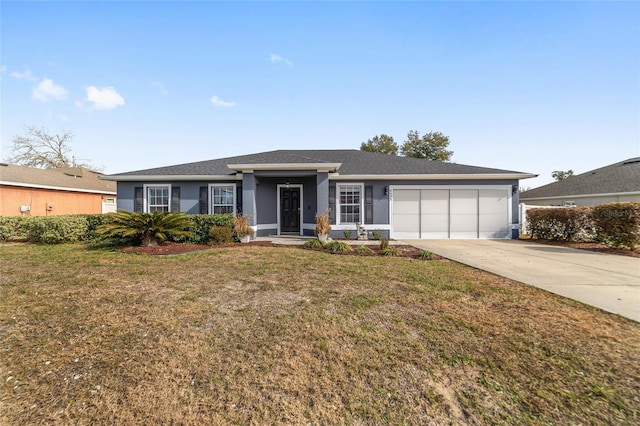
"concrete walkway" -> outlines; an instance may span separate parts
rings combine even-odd
[[[552,292],[640,322],[640,259],[514,240],[403,240],[408,244],[430,251],[455,261]]]

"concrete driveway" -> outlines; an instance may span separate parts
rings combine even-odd
[[[403,240],[408,244],[430,251],[455,261],[552,292],[640,322],[640,259],[547,245],[515,240]]]

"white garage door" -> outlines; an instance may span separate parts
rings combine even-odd
[[[507,189],[394,189],[392,193],[392,229],[394,238],[455,238],[464,239],[487,238],[509,238],[509,195]]]

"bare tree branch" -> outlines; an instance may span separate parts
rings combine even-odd
[[[45,129],[29,126],[25,127],[25,136],[15,136],[13,139],[12,155],[5,160],[9,163],[45,169],[53,168],[78,166],[87,167],[91,167],[90,163],[76,163],[73,157],[69,158],[70,150],[68,143],[74,137],[71,131],[65,130],[60,134],[51,135]]]

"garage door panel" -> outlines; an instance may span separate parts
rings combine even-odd
[[[420,190],[396,190],[393,195],[394,195],[393,203],[394,207],[394,214],[419,214]]]
[[[449,238],[449,189],[439,190],[429,190],[421,190],[421,214],[420,229],[422,238]]]
[[[481,189],[479,192],[479,234],[480,238],[504,238],[509,235],[508,220],[508,194],[506,190],[486,189]]]

